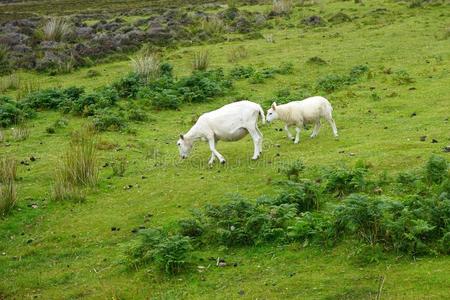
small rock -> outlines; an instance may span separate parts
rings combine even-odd
[[[432,139],[432,143],[437,143],[439,142],[435,139]]]
[[[426,141],[427,136],[421,136],[420,139],[420,141],[423,141],[421,142]]]
[[[279,157],[280,155],[280,153],[276,153],[276,156]]]
[[[447,146],[443,148],[443,152],[445,152],[449,153],[450,151],[450,145]]]
[[[219,267],[224,267],[228,265],[224,262],[220,262],[216,265]]]
[[[411,117],[415,117],[417,114],[418,113],[414,112],[411,114]]]
[[[28,241],[27,239],[27,244],[29,244],[33,242],[33,239],[29,239]]]
[[[415,90],[417,89],[414,87],[410,87],[409,90],[412,90],[410,91]]]
[[[134,228],[130,231],[133,233],[137,233],[138,231],[138,229],[136,228]]]
[[[280,148],[280,144],[275,144],[275,147]]]
[[[113,227],[115,226],[111,227],[111,231],[117,231],[117,227]]]
[[[356,154],[352,152],[348,154],[350,155],[348,156],[355,156]]]
[[[33,162],[36,161],[36,157],[32,156],[31,155],[29,159],[31,159],[29,160]]]
[[[143,176],[142,174],[141,179],[147,179],[147,178],[144,174]]]
[[[384,128],[385,130],[389,128],[387,127],[386,125]]]

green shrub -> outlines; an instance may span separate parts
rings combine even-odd
[[[347,76],[335,75],[336,74],[332,74],[324,76],[318,79],[317,84],[317,88],[326,92],[332,92],[337,90],[348,84],[348,80]]]
[[[54,88],[50,88],[41,90],[28,94],[22,101],[25,105],[31,108],[36,109],[58,109],[61,103],[63,103],[66,99],[66,95],[62,89]]]
[[[134,73],[130,73],[124,77],[113,83],[112,87],[117,91],[120,98],[129,98],[133,99],[136,98],[137,94],[138,94],[139,88],[142,84],[142,83],[138,74]]]
[[[286,176],[288,180],[295,179],[295,180],[299,179],[299,177],[300,173],[304,171],[305,167],[304,163],[302,161],[298,160],[290,164],[285,166],[280,169],[281,172],[286,175]]]
[[[149,119],[147,114],[142,109],[138,108],[132,108],[128,110],[128,120],[136,122],[141,122],[146,121]]]
[[[167,233],[157,229],[150,228],[148,229],[140,230],[137,238],[128,250],[127,255],[131,264],[135,267],[144,266],[150,263],[155,263],[158,269],[169,275],[174,275],[180,273],[188,268],[190,264],[190,253],[193,248],[188,237],[177,235],[169,236]]]
[[[183,219],[185,220],[180,220],[178,223],[180,228],[179,233],[183,236],[187,236],[192,238],[196,238],[201,236],[203,234],[204,230],[203,226],[202,225],[198,220],[194,219]]]
[[[444,179],[449,178],[449,164],[445,158],[436,155],[432,155],[429,159],[426,165],[426,177],[429,182],[438,184],[443,183]]]
[[[69,101],[69,105],[65,105],[65,107],[71,107],[71,111],[77,114],[81,114],[87,116],[94,115],[96,110],[109,108],[115,105],[116,101],[119,99],[118,92],[112,87],[107,86],[98,89],[90,93],[84,94],[75,101]]]
[[[123,114],[107,108],[95,110],[95,114],[92,119],[94,127],[97,131],[118,131],[124,129],[126,126],[126,122],[125,118]]]
[[[246,78],[250,78],[253,74],[255,71],[255,69],[251,66],[246,66],[248,67],[242,66],[237,66],[233,68],[232,68],[230,72],[230,77],[236,80]]]
[[[280,66],[277,68],[276,72],[283,75],[292,74],[293,72],[293,63],[287,62],[282,62]]]
[[[289,238],[293,240],[302,242],[304,247],[305,247],[311,244],[317,244],[327,246],[332,246],[336,241],[336,235],[334,223],[334,220],[331,215],[327,213],[309,212],[303,212],[293,225],[288,228],[288,232]]]
[[[361,167],[357,167],[350,169],[346,167],[341,167],[339,168],[334,168],[326,172],[325,177],[327,181],[326,184],[326,191],[334,193],[339,197],[348,194],[363,191],[367,184],[365,177],[367,169]]]
[[[31,113],[24,111],[21,104],[15,101],[11,98],[7,96],[0,96],[0,127],[6,127],[20,123],[24,119],[32,115]]]
[[[314,211],[319,210],[323,203],[322,200],[322,193],[321,189],[319,185],[309,180],[304,180],[300,182],[287,182],[284,189],[271,203],[275,205],[288,204],[294,204],[298,214],[299,213],[309,211]]]

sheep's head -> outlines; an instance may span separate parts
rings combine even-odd
[[[279,117],[277,112],[276,109],[277,106],[275,102],[273,102],[270,109],[267,112],[267,114],[266,119],[269,124],[271,122],[278,119]]]
[[[178,150],[179,148],[180,157],[183,159],[187,158],[192,149],[193,143],[189,140],[185,138],[182,134],[180,134],[180,138],[177,142]]]

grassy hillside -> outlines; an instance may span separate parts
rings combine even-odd
[[[293,74],[279,75],[255,85],[245,79],[234,82],[233,92],[205,104],[186,104],[176,111],[158,111],[145,107],[153,121],[129,124],[131,131],[99,133],[98,139],[104,144],[113,145],[110,150],[99,150],[99,164],[103,166],[124,155],[129,162],[124,177],[112,177],[111,167],[101,168],[98,187],[88,191],[85,203],[60,203],[51,201],[50,192],[56,164],[68,143],[70,132],[80,127],[87,120],[68,115],[69,125],[49,135],[45,129],[62,116],[54,111],[41,111],[29,122],[30,136],[27,140],[0,143],[0,155],[10,155],[25,163],[19,165],[17,187],[19,200],[13,213],[0,222],[0,299],[76,299],[80,298],[99,299],[232,299],[236,298],[255,299],[307,298],[312,299],[373,299],[378,292],[380,277],[384,278],[383,299],[442,299],[450,297],[450,258],[446,256],[426,256],[415,259],[404,255],[387,254],[376,263],[361,265],[354,260],[358,247],[349,240],[334,248],[304,247],[300,244],[270,245],[239,248],[207,247],[196,250],[197,264],[208,268],[203,272],[191,272],[172,277],[161,274],[151,267],[128,271],[121,262],[126,245],[134,236],[132,230],[140,226],[174,228],[178,220],[189,215],[191,209],[201,207],[207,203],[222,203],[228,195],[236,193],[254,199],[263,194],[275,194],[277,187],[271,183],[282,178],[278,166],[300,159],[307,165],[311,177],[324,167],[344,164],[353,165],[361,159],[371,166],[370,171],[375,177],[385,171],[393,178],[398,172],[421,168],[433,152],[449,158],[441,149],[450,143],[450,66],[449,39],[444,37],[449,25],[450,10],[444,5],[411,9],[404,2],[378,0],[359,5],[351,1],[327,1],[320,5],[295,8],[290,19],[276,19],[274,29],[264,29],[263,35],[273,35],[273,44],[265,39],[243,40],[239,35],[224,43],[178,48],[164,54],[178,76],[190,74],[193,53],[200,49],[209,49],[212,68],[223,67],[226,73],[235,65],[226,59],[231,50],[243,45],[249,54],[237,64],[259,68],[279,66],[283,61],[294,64]],[[227,164],[208,167],[209,149],[205,143],[198,143],[188,160],[180,160],[175,143],[180,133],[186,133],[197,115],[238,99],[248,99],[268,107],[279,91],[287,89],[293,93],[320,93],[332,102],[340,139],[334,140],[329,125],[325,123],[318,137],[310,140],[303,131],[300,144],[295,145],[280,131],[282,123],[260,126],[264,139],[264,155],[258,162],[250,161],[253,148],[250,138],[234,143],[219,143],[218,150],[227,158]],[[102,75],[94,79],[86,77],[87,68],[65,75],[49,76],[33,73],[21,73],[22,80],[36,83],[41,87],[78,85],[90,89],[107,84],[129,72],[131,68],[127,60],[91,67]],[[368,65],[369,71],[360,81],[332,92],[316,90],[318,80],[329,74],[344,75],[357,65]],[[353,17],[351,22],[316,27],[300,25],[303,18],[318,14],[327,20],[339,11]],[[399,71],[405,71],[413,81],[406,84],[398,84]],[[211,258],[224,257],[230,265],[219,268]],[[321,57],[327,64],[321,65],[308,62],[311,57]],[[248,6],[241,9],[267,11],[269,6]],[[10,138],[11,128],[3,131]],[[7,93],[15,97],[15,90]]]

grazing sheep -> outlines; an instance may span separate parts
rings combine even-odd
[[[254,145],[254,154],[252,159],[258,159],[262,151],[262,143],[263,137],[257,126],[257,122],[260,115],[263,125],[265,122],[264,112],[260,105],[249,101],[244,100],[226,105],[218,109],[201,115],[194,126],[184,135],[180,135],[180,139],[177,142],[181,158],[187,158],[192,148],[194,141],[201,139],[208,142],[212,153],[208,164],[212,164],[216,156],[222,164],[225,163],[225,159],[216,149],[216,145],[219,140],[228,141],[236,141],[241,139],[249,133],[253,139]]]
[[[316,123],[310,138],[313,138],[318,135],[321,124],[320,119],[323,117],[328,121],[332,128],[334,136],[338,137],[337,129],[334,121],[332,117],[332,113],[333,109],[328,100],[320,96],[313,96],[315,97],[310,97],[301,101],[295,101],[282,105],[278,105],[274,102],[267,113],[267,122],[271,122],[275,120],[279,119],[285,122],[285,126],[284,128],[287,133],[289,139],[293,139],[293,137],[289,130],[289,126],[295,125],[296,129],[296,134],[294,142],[296,145],[299,141],[301,129],[305,124],[312,123]]]

